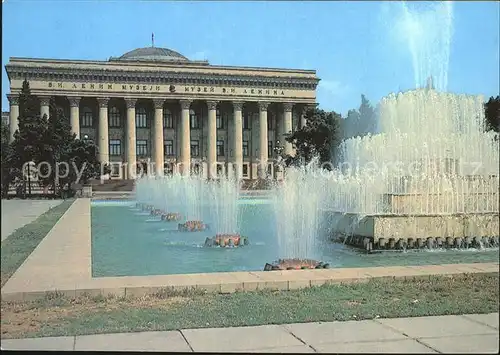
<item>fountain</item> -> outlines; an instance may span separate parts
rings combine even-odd
[[[499,213],[499,157],[498,134],[485,131],[484,99],[480,96],[447,93],[447,72],[452,29],[451,2],[442,2],[432,11],[424,14],[414,13],[404,4],[405,18],[412,55],[417,89],[388,95],[378,104],[378,134],[349,138],[340,145],[340,165],[331,172],[313,168],[288,170],[284,185],[277,191],[278,236],[282,252],[288,257],[300,257],[312,255],[310,248],[320,232],[317,208],[321,209],[328,219],[333,233],[347,243],[362,247],[367,251],[378,249],[432,248],[437,245],[454,247],[475,246],[498,246]],[[422,88],[424,73],[428,84]]]
[[[137,206],[149,211],[153,216],[160,216],[162,220],[169,222],[184,219],[183,223],[178,223],[177,230],[183,232],[198,232],[208,230],[210,225],[203,221],[211,221],[210,226],[219,233],[204,244],[208,246],[217,246],[226,247],[248,245],[248,238],[241,236],[237,231],[239,187],[237,181],[230,178],[224,178],[208,181],[200,175],[185,176],[178,174],[170,176],[159,177],[145,176],[136,181],[136,192]]]

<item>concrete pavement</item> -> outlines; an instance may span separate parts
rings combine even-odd
[[[22,227],[38,218],[41,215],[50,209],[60,204],[63,200],[17,200],[1,200],[1,217],[2,221],[1,226],[1,240],[4,240],[17,229]]]
[[[466,353],[499,353],[499,313],[490,314],[423,317],[337,322],[291,324],[281,325],[268,325],[252,327],[194,329],[175,331],[88,335],[84,336],[5,340],[0,341],[3,350],[28,350],[127,351],[200,352],[241,352],[310,353],[314,352],[327,353]]]

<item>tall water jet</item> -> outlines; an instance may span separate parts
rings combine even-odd
[[[300,167],[287,169],[286,178],[282,183],[273,190],[273,196],[277,227],[278,249],[279,257],[283,259],[297,258],[302,259],[314,259],[318,257],[319,251],[318,233],[320,232],[322,217],[318,211],[324,208],[327,184],[321,170],[317,168],[317,159],[314,159],[309,165]]]
[[[424,10],[414,8],[423,4],[412,4],[404,1],[401,3],[403,15],[399,19],[396,29],[404,38],[407,42],[411,53],[416,88],[423,88],[427,79],[432,76],[435,90],[446,91],[448,84],[448,72],[450,56],[450,49],[453,32],[453,3],[450,1],[438,1],[427,4],[428,8]]]
[[[378,126],[380,134],[350,138],[340,145],[340,165],[332,172],[319,180],[307,173],[307,169],[287,171],[284,184],[278,191],[276,208],[279,230],[278,237],[283,255],[302,256],[320,235],[317,221],[321,212],[319,206],[327,210],[335,232],[346,235],[345,239],[370,251],[375,247],[385,248],[432,247],[446,240],[449,246],[460,246],[473,240],[493,239],[492,245],[498,240],[499,220],[499,155],[498,134],[485,131],[484,101],[482,96],[447,94],[448,68],[452,29],[452,3],[441,2],[429,11],[418,12],[403,4],[403,17],[399,23],[411,51],[417,89],[386,96],[378,106]]]

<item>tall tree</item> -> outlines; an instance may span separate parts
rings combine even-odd
[[[492,130],[496,132],[500,132],[500,96],[495,97],[497,98],[491,97],[485,104],[485,112],[486,126],[487,124],[486,130]]]
[[[369,133],[375,133],[376,129],[377,122],[376,121],[377,117],[376,116],[376,112],[374,108],[366,97],[362,93],[361,98],[361,103],[359,109],[358,108],[359,113],[359,117],[361,125],[359,134],[363,136]]]
[[[10,133],[9,126],[3,122],[3,119],[1,123],[1,194],[3,198],[7,195],[9,186],[11,179],[11,171],[10,173],[11,168],[9,164],[9,158],[11,155],[10,148],[11,150],[9,139],[10,141]]]
[[[310,162],[314,156],[318,156],[321,163],[333,161],[332,160],[335,149],[339,142],[340,134],[340,115],[334,112],[329,112],[316,108],[311,108],[306,111],[305,116],[307,121],[306,125],[289,136],[285,139],[296,147],[296,152],[295,156],[286,156],[286,165],[295,165],[306,164]]]
[[[23,178],[22,169],[26,163],[31,161],[40,168],[39,173],[46,177],[38,179],[42,187],[54,186],[60,188],[65,186],[69,187],[79,179],[84,183],[93,177],[98,177],[100,172],[100,165],[97,159],[97,147],[91,142],[78,140],[72,132],[70,125],[61,108],[57,106],[55,100],[51,100],[49,108],[50,119],[45,115],[40,118],[38,101],[30,93],[29,84],[25,79],[19,99],[20,112],[19,121],[19,128],[14,135],[14,140],[10,145],[9,155],[6,159],[9,167],[9,182],[16,178],[22,182]],[[41,161],[45,163],[40,165]]]
[[[346,139],[358,136],[364,136],[370,133],[375,133],[377,126],[377,116],[375,108],[371,104],[369,100],[362,93],[361,98],[361,103],[358,109],[353,109],[349,110],[346,118],[341,121],[342,125],[343,139]]]
[[[55,180],[60,177],[69,176],[62,179],[71,181],[72,175],[74,169],[66,170],[70,165],[72,152],[71,151],[73,142],[76,136],[72,133],[69,121],[65,116],[62,108],[57,106],[54,98],[51,98],[49,106],[49,119],[47,123],[47,129],[45,135],[42,139],[44,149],[43,154],[44,161],[49,163],[42,168],[47,169],[50,165],[50,174],[43,170],[43,175],[48,177],[40,181],[43,186],[51,186],[54,182],[63,183]],[[56,172],[58,176],[56,178]]]
[[[11,168],[11,180],[23,181],[23,168],[25,163],[32,162],[37,165],[44,160],[46,147],[43,139],[47,133],[47,116],[40,117],[40,111],[38,102],[35,97],[31,95],[29,84],[26,80],[22,83],[22,88],[19,98],[19,108],[18,129],[14,134],[14,139],[11,145],[11,155],[8,161]]]

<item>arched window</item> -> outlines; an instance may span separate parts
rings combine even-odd
[[[119,109],[115,106],[114,106],[110,109],[109,116],[109,127],[121,127],[121,117]]]
[[[192,109],[190,109],[190,128],[193,129],[199,129],[200,127],[200,123],[198,114]]]
[[[88,107],[84,107],[82,111],[81,120],[81,126],[84,127],[93,127],[93,114],[92,110]]]
[[[143,107],[138,107],[136,111],[136,127],[139,128],[147,128],[147,112],[145,108]]]
[[[173,123],[173,116],[170,110],[166,108],[163,111],[163,127],[171,129],[174,128]]]

